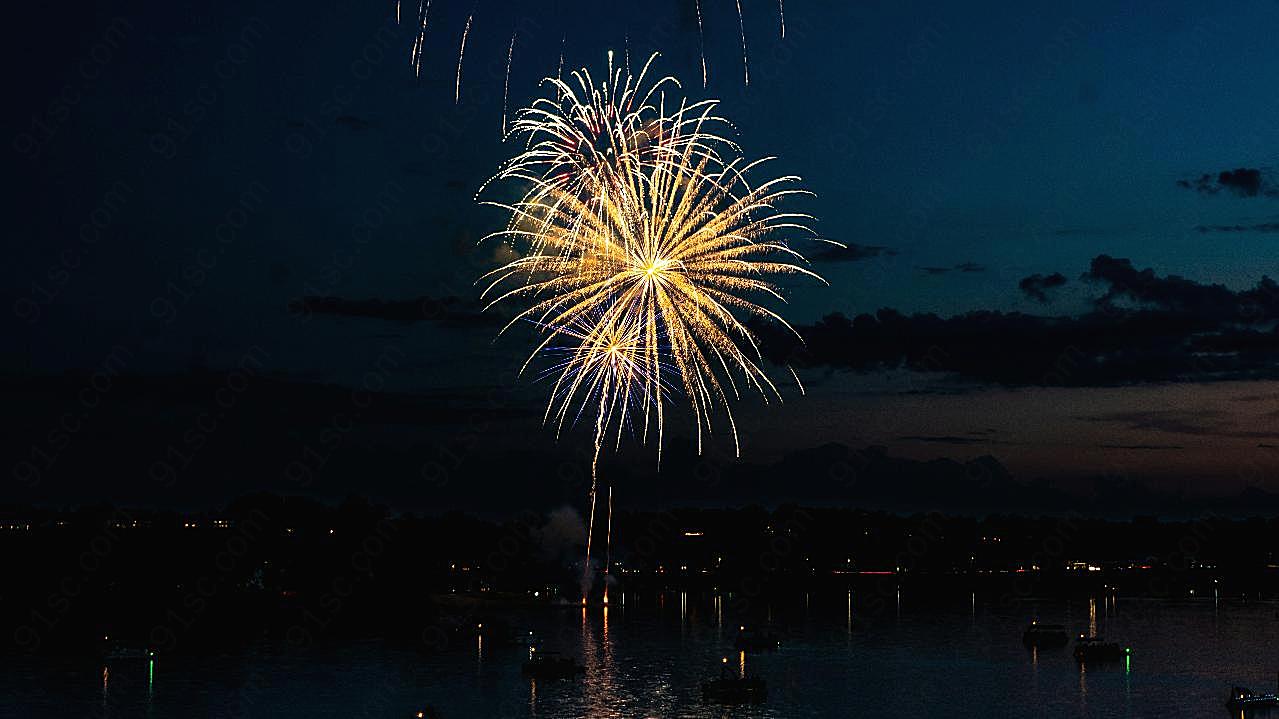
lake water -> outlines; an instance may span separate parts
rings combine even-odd
[[[300,649],[269,643],[225,655],[112,662],[8,656],[0,660],[0,717],[409,717],[429,703],[445,718],[567,717],[1228,717],[1223,701],[1232,683],[1272,691],[1279,671],[1279,621],[1274,603],[1117,599],[1002,602],[977,596],[925,607],[891,598],[870,611],[842,591],[799,595],[781,606],[763,607],[784,639],[780,652],[744,655],[747,672],[767,679],[770,696],[764,705],[726,708],[702,704],[698,682],[717,673],[723,656],[738,670],[743,657],[731,647],[738,626],[728,616],[729,598],[669,592],[662,595],[629,595],[609,610],[543,610],[512,614],[511,624],[535,631],[546,648],[577,656],[586,672],[576,680],[534,681],[520,675],[527,649],[510,645],[486,647],[478,638],[443,652],[423,653],[366,642]],[[1133,649],[1131,661],[1080,667],[1067,648],[1030,651],[1019,640],[1029,616],[1080,632],[1091,628]]]

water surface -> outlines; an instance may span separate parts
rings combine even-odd
[[[1274,603],[1119,599],[1008,602],[976,595],[927,607],[894,597],[868,608],[850,594],[839,591],[800,595],[775,606],[757,604],[752,608],[784,636],[780,652],[742,656],[731,646],[738,627],[728,608],[741,606],[727,595],[695,594],[629,595],[608,610],[542,609],[511,614],[511,624],[535,632],[546,648],[574,655],[586,666],[579,680],[535,682],[520,675],[526,648],[473,638],[443,652],[423,653],[371,641],[299,648],[268,642],[227,654],[104,663],[80,658],[6,657],[0,681],[0,716],[209,717],[407,717],[430,703],[447,719],[607,717],[1052,717],[1229,716],[1223,701],[1232,683],[1272,690],[1279,670],[1279,621]],[[1067,648],[1033,651],[1021,646],[1020,633],[1031,615],[1080,631],[1093,630],[1133,648],[1131,661],[1080,667]],[[733,669],[766,678],[769,700],[761,706],[727,708],[703,704],[699,680],[717,673],[725,656]]]

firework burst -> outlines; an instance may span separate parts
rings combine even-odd
[[[743,317],[756,316],[787,323],[764,303],[783,300],[777,277],[798,274],[820,279],[783,237],[788,234],[815,240],[807,215],[780,211],[776,206],[789,196],[809,194],[793,175],[749,183],[767,159],[750,164],[735,156],[736,144],[707,130],[716,102],[678,103],[674,112],[664,113],[665,98],[636,89],[644,84],[610,71],[613,89],[592,87],[585,69],[578,74],[581,95],[566,83],[550,80],[558,95],[519,113],[514,132],[527,135],[530,145],[498,176],[528,183],[521,201],[500,205],[512,214],[507,229],[492,235],[525,250],[525,254],[484,276],[489,303],[520,302],[525,306],[510,323],[529,321],[545,333],[524,366],[552,348],[575,347],[571,360],[554,366],[558,376],[548,417],[555,416],[562,430],[568,415],[568,399],[581,391],[594,398],[603,415],[642,407],[631,424],[643,441],[656,435],[659,453],[668,405],[678,389],[693,414],[699,450],[715,416],[723,412],[736,446],[737,433],[731,405],[747,389],[767,399],[781,397],[763,368],[760,350]],[[596,459],[612,419],[596,417]],[[620,349],[626,371],[611,363]]]

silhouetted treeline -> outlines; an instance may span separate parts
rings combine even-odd
[[[381,636],[423,646],[447,646],[450,633],[475,625],[477,616],[500,618],[507,609],[522,611],[580,601],[585,522],[571,508],[490,521],[451,512],[436,516],[397,515],[356,497],[332,507],[305,498],[255,494],[235,501],[221,512],[190,515],[95,506],[67,512],[0,506],[0,556],[5,574],[0,599],[0,634],[6,647],[18,650],[90,650],[108,638],[168,652],[199,650],[266,637],[302,644],[358,636]],[[757,508],[618,513],[613,522],[611,581],[625,591],[708,590],[746,598],[804,588],[846,587],[874,595],[898,586],[979,587],[1014,601],[1019,597],[1117,591],[1129,595],[1188,597],[1194,592],[1238,598],[1274,598],[1279,587],[1279,519],[1168,521],[1144,518],[1122,521],[1062,517],[1034,518],[995,515],[980,519],[932,514],[905,516],[879,512],[787,506],[773,511]],[[597,522],[596,548],[603,548],[604,525]]]

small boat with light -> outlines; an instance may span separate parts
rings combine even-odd
[[[720,676],[716,679],[710,679],[702,682],[701,687],[704,702],[722,704],[761,704],[767,699],[766,683],[762,678],[746,676],[743,664],[742,675],[735,674],[729,667],[727,656],[721,660]]]
[[[767,695],[766,682],[760,677],[741,677],[722,675],[718,678],[703,681],[701,685],[703,700],[708,703],[727,704],[731,705],[740,704],[760,704],[766,701]]]
[[[1077,661],[1081,662],[1092,661],[1117,661],[1131,654],[1131,648],[1121,647],[1118,643],[1110,642],[1105,642],[1101,636],[1090,636],[1081,634],[1078,639],[1074,651],[1074,655]]]
[[[522,670],[523,674],[530,677],[540,679],[558,679],[571,678],[580,673],[584,673],[584,667],[578,664],[572,657],[562,656],[552,651],[540,651],[535,647],[530,647],[530,658],[523,663]]]
[[[117,641],[111,641],[109,637],[104,637],[102,641],[107,642],[102,649],[102,657],[106,660],[118,661],[131,660],[146,660],[153,659],[156,653],[152,648],[132,645]]]
[[[133,647],[118,647],[108,650],[105,654],[105,659],[110,660],[144,660],[153,658],[156,654],[152,650]]]
[[[1057,647],[1064,646],[1068,643],[1069,638],[1064,626],[1056,624],[1043,624],[1034,619],[1023,633],[1022,642],[1029,647]]]

